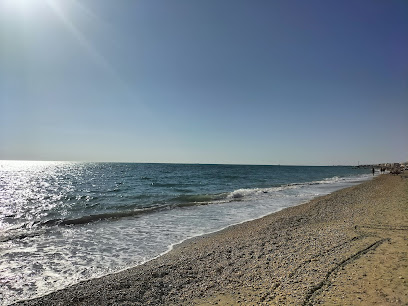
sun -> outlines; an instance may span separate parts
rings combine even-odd
[[[28,9],[32,9],[38,1],[34,0],[3,0],[3,4],[5,8],[6,9],[12,11],[24,11]]]
[[[0,9],[2,9],[4,13],[9,14],[26,16],[39,14],[38,13],[42,10],[43,10],[45,5],[46,5],[46,1],[44,0],[0,0],[1,6],[0,4]]]

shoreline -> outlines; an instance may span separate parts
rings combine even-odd
[[[139,305],[156,305],[160,304],[173,305],[248,304],[284,304],[293,303],[306,305],[317,301],[334,303],[336,292],[333,277],[356,262],[394,242],[405,243],[394,232],[403,234],[406,229],[403,223],[396,220],[407,221],[407,179],[402,176],[383,175],[355,186],[346,188],[314,199],[306,203],[284,209],[261,218],[233,225],[216,232],[192,238],[174,246],[170,251],[142,265],[98,278],[85,281],[42,297],[17,303],[24,305],[108,304]],[[367,227],[377,214],[378,207],[372,203],[380,202],[398,210],[394,202],[401,197],[405,200],[404,211],[387,219],[399,230],[384,230],[384,223],[377,232],[391,232],[389,236],[376,232],[372,227],[368,232]],[[400,275],[401,286],[407,293],[407,275]],[[396,300],[408,302],[407,296],[400,290]],[[400,195],[394,199],[396,191]],[[401,265],[407,265],[406,259]]]

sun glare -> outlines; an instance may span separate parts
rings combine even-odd
[[[49,6],[47,0],[0,0],[0,17],[4,20],[8,20],[12,22],[24,22],[24,24],[29,24],[36,23],[39,21],[44,20],[44,18],[48,18]]]
[[[37,10],[41,5],[40,1],[36,0],[3,0],[3,6],[7,13],[20,13],[24,14],[31,13]]]

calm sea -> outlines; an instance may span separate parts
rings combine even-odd
[[[258,218],[286,207],[297,205],[318,196],[370,179],[369,170],[340,167],[226,165],[164,164],[47,162],[0,161],[0,301],[5,305],[44,294],[83,280],[103,275],[140,264],[168,251],[174,245],[192,237],[216,231],[237,223]]]

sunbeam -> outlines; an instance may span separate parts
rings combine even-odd
[[[47,0],[47,3],[59,18],[64,25],[67,29],[74,37],[86,51],[95,63],[96,63],[101,67],[112,75],[118,77],[116,73],[113,68],[103,55],[96,50],[88,39],[72,21],[66,12],[61,8],[60,4],[56,1],[51,0]]]

